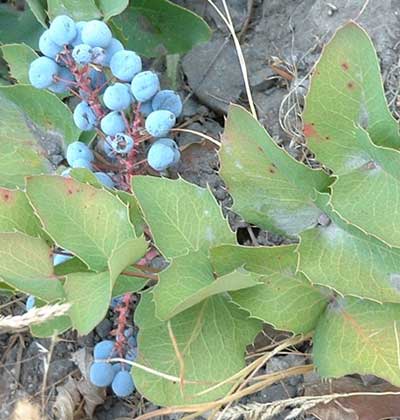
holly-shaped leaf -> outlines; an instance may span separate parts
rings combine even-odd
[[[74,253],[94,271],[103,271],[107,266],[110,255],[128,240],[136,237],[133,227],[129,220],[128,209],[120,200],[108,191],[80,183],[71,178],[56,176],[38,176],[27,179],[27,194],[30,201],[41,221],[45,230],[54,240],[58,245]]]
[[[307,139],[307,144],[316,155],[317,159],[339,175],[344,174],[365,163],[365,154],[356,141],[357,125],[367,130],[375,144],[390,147],[398,148],[400,144],[399,127],[389,111],[385,98],[378,60],[374,47],[369,37],[363,29],[352,21],[339,30],[333,38],[326,46],[312,76],[310,90],[307,96],[303,115],[304,125],[304,133]]]
[[[162,320],[167,320],[181,312],[197,304],[210,296],[227,292],[256,286],[261,280],[259,276],[240,268],[224,276],[215,279],[211,264],[207,256],[201,251],[196,251],[184,256],[174,258],[168,268],[159,274],[159,282],[154,289],[154,299],[156,307],[156,316]]]
[[[222,215],[221,209],[209,190],[198,187],[181,179],[175,180],[145,176],[137,176],[133,178],[132,188],[143,212],[145,220],[151,229],[155,244],[165,257],[170,258],[185,255],[189,252],[201,251],[207,255],[209,246],[226,243],[234,243],[235,237]]]
[[[139,352],[137,362],[156,371],[182,378],[184,382],[182,395],[179,381],[175,382],[134,367],[133,374],[139,392],[154,403],[160,405],[179,405],[212,401],[228,392],[232,384],[228,383],[200,396],[199,393],[231,377],[245,366],[244,357],[246,346],[251,344],[262,325],[259,321],[249,319],[246,314],[224,297],[220,296],[211,297],[174,317],[168,322],[160,321],[155,315],[155,309],[151,293],[144,293],[135,314],[135,323],[139,326],[138,342]]]
[[[24,44],[8,44],[0,47],[4,59],[7,63],[10,69],[10,75],[20,83],[25,84],[30,84],[28,73],[31,62],[35,60],[39,56],[33,49],[28,46]]]
[[[101,13],[96,4],[94,0],[87,0],[83,1],[79,0],[47,0],[48,4],[48,14],[51,20],[52,20],[59,15],[67,15],[77,21],[83,21],[95,19],[99,19],[101,17]]]
[[[324,190],[330,182],[328,176],[320,170],[313,170],[296,161],[275,143],[258,121],[254,119],[250,113],[238,106],[231,106],[229,111],[220,152],[221,168],[221,175],[226,184],[234,202],[232,209],[239,214],[246,220],[263,228],[287,235],[295,235],[307,228],[315,225],[321,212],[315,205],[312,199],[315,190]]]
[[[375,375],[387,380],[396,386],[400,386],[400,304],[380,304],[354,298],[347,297],[337,299],[328,305],[325,313],[320,320],[315,331],[313,353],[314,362],[320,375],[324,377],[338,377],[354,373]]]
[[[329,194],[319,195],[318,204],[325,212],[325,223],[313,229],[303,232],[300,236],[301,240],[298,247],[299,257],[299,270],[304,273],[311,282],[329,287],[344,295],[350,295],[382,302],[395,302],[400,303],[400,250],[389,246],[373,237],[367,235],[359,229],[345,222],[334,212],[329,204]]]
[[[12,190],[4,188],[0,188],[0,232],[11,232],[18,231],[33,236],[39,236],[42,232],[39,220],[34,213],[33,209],[28,200],[25,193],[19,190]]]
[[[233,301],[251,314],[251,316],[271,324],[277,329],[291,331],[295,333],[307,333],[314,329],[327,304],[327,293],[311,285],[309,281],[297,272],[297,256],[295,252],[296,245],[269,247],[249,247],[226,245],[210,249],[211,260],[214,269],[218,275],[225,275],[240,267],[260,275],[257,279],[263,283],[254,287],[230,292]]]
[[[177,5],[167,0],[136,0],[131,2],[128,8],[123,13],[112,20],[113,25],[124,39],[126,48],[132,49],[142,55],[149,57],[155,57],[168,54],[183,53],[187,52],[197,44],[208,41],[211,35],[211,30],[203,19],[192,12]]]
[[[39,238],[35,238],[19,232],[11,233],[0,233],[0,279],[12,287],[27,294],[32,294],[47,302],[63,299],[65,297],[60,280],[54,275],[51,250],[43,239]]]

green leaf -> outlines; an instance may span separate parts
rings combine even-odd
[[[142,211],[137,200],[135,196],[124,191],[117,190],[115,192],[119,199],[127,205],[129,210],[129,216],[132,223],[135,229],[137,237],[144,233],[145,223]]]
[[[79,0],[48,0],[48,13],[51,20],[53,20],[56,16],[65,14],[71,17],[76,21],[82,21],[96,19],[101,18],[101,13],[97,7],[94,0],[87,0],[83,1]]]
[[[87,334],[104,318],[107,313],[115,281],[122,271],[128,266],[139,260],[145,253],[147,248],[147,244],[143,236],[139,238],[128,240],[110,254],[108,265],[108,270],[100,273],[74,273],[67,275],[64,288],[67,300],[72,306],[70,310],[70,315],[73,326],[81,334]]]
[[[39,221],[35,215],[26,195],[23,191],[6,189],[0,187],[0,232],[11,232],[18,231],[33,236],[38,236],[42,234],[42,230]]]
[[[61,283],[55,276],[53,272],[52,258],[52,254],[51,250],[43,239],[33,237],[17,232],[12,233],[0,233],[0,279],[9,285],[27,294],[32,294],[47,302],[55,301],[64,297],[64,295]]]
[[[234,302],[250,313],[252,317],[259,319],[271,324],[277,329],[291,331],[295,333],[306,333],[314,329],[327,304],[327,300],[322,291],[313,286],[300,274],[296,274],[297,264],[296,245],[273,247],[248,247],[227,245],[210,249],[210,254],[214,269],[219,275],[223,275],[240,267],[264,275],[258,277],[263,284],[252,288],[236,291],[230,293]]]
[[[340,298],[330,304],[317,326],[314,337],[313,355],[315,364],[321,376],[326,377],[338,377],[354,373],[375,375],[387,380],[396,386],[400,386],[400,355],[399,351],[400,345],[400,304],[379,304],[347,297]]]
[[[112,17],[121,13],[128,7],[129,1],[130,0],[96,0],[97,5],[98,7],[101,11],[104,17],[105,22],[106,21],[108,20]]]
[[[244,312],[239,309],[225,298],[218,296],[212,297],[176,316],[170,322],[171,330],[177,344],[185,368],[180,372],[180,364],[174,349],[168,329],[168,323],[160,321],[155,315],[154,304],[150,293],[144,293],[135,314],[135,322],[139,329],[138,340],[139,352],[137,362],[154,370],[179,377],[181,372],[185,381],[182,396],[179,382],[172,382],[138,368],[133,368],[135,383],[140,393],[155,404],[169,406],[212,401],[226,394],[232,386],[231,382],[202,396],[195,395],[230,377],[239,371],[245,366],[244,357],[246,346],[253,341],[257,333],[261,328],[261,323],[255,320],[248,319]]]
[[[209,247],[214,245],[235,242],[235,237],[223,216],[220,208],[210,191],[189,183],[182,179],[174,180],[145,176],[133,176],[132,187],[142,209],[145,219],[151,230],[155,244],[165,257],[171,258],[183,255],[193,251],[201,251],[207,254]]]
[[[62,263],[55,266],[54,267],[54,271],[57,276],[63,276],[76,272],[88,272],[90,271],[86,264],[82,262],[79,258],[75,257],[72,258]]]
[[[47,29],[47,24],[46,22],[47,18],[46,9],[47,5],[47,1],[45,0],[27,0],[27,4],[28,4],[32,12],[38,21],[43,27]]]
[[[400,144],[399,127],[389,111],[386,103],[377,56],[370,38],[362,28],[352,22],[340,29],[324,50],[320,60],[315,68],[303,116],[304,124],[304,132],[309,147],[316,155],[317,159],[323,163],[339,175],[349,172],[364,159],[364,155],[357,144],[356,137],[356,126],[360,125],[368,131],[374,143],[390,147],[398,148]]]
[[[50,320],[44,321],[39,324],[35,324],[30,327],[31,334],[36,337],[42,338],[51,337],[55,335],[60,335],[70,329],[72,325],[70,317],[66,315],[63,315]]]
[[[390,246],[400,247],[400,228],[397,215],[400,211],[400,153],[395,150],[373,145],[367,132],[362,129],[357,129],[356,141],[364,155],[354,166],[352,170],[340,176],[332,186],[332,194],[331,203],[334,209],[347,221],[359,227],[364,231],[379,238]]]
[[[252,115],[239,106],[231,106],[229,111],[220,152],[221,168],[221,175],[226,184],[234,202],[232,209],[239,214],[246,220],[264,229],[271,230],[281,234],[295,235],[307,228],[315,225],[321,212],[315,205],[312,200],[316,190],[324,190],[330,182],[328,176],[320,170],[313,170],[296,161],[275,143],[266,131]]]
[[[325,212],[331,221],[326,224],[304,232],[300,236],[301,240],[298,249],[300,257],[298,269],[306,275],[312,283],[326,286],[335,290],[341,294],[371,299],[376,301],[400,303],[400,249],[389,247],[382,242],[366,234],[354,226],[347,223],[338,217],[329,205],[329,195],[319,196],[321,208],[325,208]]]
[[[167,0],[136,0],[131,2],[129,7],[123,13],[112,20],[113,25],[122,35],[126,40],[126,48],[132,49],[142,55],[149,57],[156,57],[162,55],[180,53],[184,53],[190,50],[197,44],[208,41],[212,32],[204,20],[190,11],[179,6]]]
[[[149,279],[138,277],[133,277],[135,276],[121,274],[117,278],[114,285],[112,292],[113,297],[122,295],[126,293],[134,293],[139,291],[144,288],[144,286],[148,283]],[[129,267],[124,271],[129,271],[131,274],[136,272],[140,273],[140,270],[133,267]]]
[[[38,55],[35,51],[28,46],[24,44],[8,44],[0,47],[3,55],[3,57],[8,64],[10,69],[10,75],[20,83],[25,84],[30,84],[28,75],[29,67],[32,61],[36,59]]]
[[[173,259],[169,267],[159,274],[159,281],[155,288],[153,293],[157,317],[162,320],[167,320],[211,296],[229,291],[237,290],[256,286],[259,282],[259,277],[242,269],[233,272],[225,276],[215,279],[213,274],[212,267],[208,258],[202,251],[198,251]]]
[[[36,19],[31,10],[29,9],[22,12],[16,10],[9,5],[5,4],[0,4],[0,44],[19,43],[25,43],[36,49],[37,47],[39,38],[43,32],[43,28]]]
[[[44,229],[54,240],[58,245],[70,251],[76,255],[94,271],[101,271],[105,269],[110,255],[128,240],[137,237],[129,220],[127,207],[117,198],[106,190],[95,188],[72,179],[58,176],[39,176],[27,178],[27,195],[42,222]]]

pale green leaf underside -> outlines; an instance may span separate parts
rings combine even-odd
[[[13,233],[0,233],[0,279],[16,289],[27,294],[32,294],[47,302],[62,299],[64,295],[61,283],[54,275],[52,261],[52,254],[50,249],[44,240],[32,237],[18,232]]]
[[[252,342],[261,327],[261,323],[247,318],[246,314],[223,297],[215,296],[208,299],[178,315],[171,320],[171,328],[184,362],[184,378],[186,382],[182,396],[179,382],[175,383],[133,367],[135,383],[140,393],[144,395],[154,403],[160,405],[178,405],[211,401],[226,394],[232,385],[228,384],[202,396],[196,397],[196,393],[203,391],[238,372],[245,366],[244,357],[246,346]],[[153,369],[179,377],[180,373],[179,362],[173,347],[166,323],[156,318],[154,305],[151,294],[145,293],[142,297],[135,314],[135,321],[139,328],[138,343],[140,349],[137,362]],[[199,383],[192,384],[188,381],[194,381]]]
[[[154,242],[163,255],[168,258],[180,256],[193,251],[201,251],[207,254],[209,246],[225,243],[234,243],[235,237],[228,225],[227,221],[223,218],[221,210],[210,191],[189,183],[182,179],[174,180],[145,176],[137,176],[133,178],[133,191],[142,209],[146,221],[152,231]]]
[[[98,7],[101,11],[104,17],[105,22],[106,21],[110,19],[110,18],[123,12],[123,11],[129,4],[129,0],[97,0],[96,2]]]
[[[364,301],[353,298],[339,299],[335,302],[330,304],[319,322],[315,332],[313,350],[314,362],[321,376],[326,377],[338,377],[354,373],[375,375],[387,380],[396,386],[400,386],[400,304],[379,304],[372,302]]]
[[[30,84],[28,75],[29,67],[32,61],[36,59],[38,55],[33,49],[28,46],[24,44],[8,44],[0,47],[1,51],[2,51],[4,60],[6,61],[10,69],[10,75],[20,83],[25,84]]]
[[[153,294],[156,307],[156,316],[162,320],[167,320],[181,312],[199,303],[207,297],[226,292],[256,286],[259,282],[259,275],[253,274],[240,269],[222,277],[215,279],[210,262],[206,255],[200,251],[190,253],[187,255],[173,259],[169,267],[159,274],[159,281],[154,290]]]
[[[263,284],[247,289],[236,291],[230,293],[234,302],[249,312],[251,316],[271,324],[278,329],[292,331],[296,333],[307,333],[314,328],[327,303],[327,299],[317,288],[312,286],[301,274],[296,274],[297,256],[293,245],[277,247],[247,247],[226,245],[211,249],[211,258],[215,271],[222,274],[239,267],[262,274],[259,279]]]
[[[89,185],[82,184],[72,179],[58,176],[40,176],[27,179],[27,194],[43,225],[45,230],[54,240],[57,244],[75,254],[93,270],[98,271],[105,270],[110,255],[129,239],[134,239],[136,235],[129,220],[128,209],[121,201],[108,191],[97,189]]]
[[[35,16],[37,20],[41,23],[44,28],[47,28],[46,20],[47,18],[45,9],[47,1],[45,0],[27,0],[27,2],[32,12]]]
[[[375,144],[398,148],[400,144],[399,128],[397,123],[389,112],[385,98],[376,52],[370,39],[363,29],[354,23],[349,23],[338,31],[330,43],[326,46],[313,74],[309,93],[306,99],[306,104],[303,119],[305,124],[304,131],[310,148],[316,155],[317,159],[339,175],[348,172],[363,157],[356,141],[356,126],[360,125],[368,131]]]
[[[315,225],[321,212],[314,204],[311,198],[314,194],[314,190],[322,190],[329,184],[329,178],[321,171],[311,169],[293,159],[282,149],[278,147],[263,127],[243,108],[236,106],[230,106],[220,153],[221,167],[221,174],[234,201],[233,210],[239,214],[246,220],[263,228],[287,235],[295,235],[307,228]]]
[[[40,223],[34,213],[32,208],[23,191],[6,189],[0,187],[0,232],[11,232],[18,231],[33,236],[38,236],[42,233]]]
[[[352,170],[338,177],[337,181],[332,186],[332,195],[331,202],[334,209],[345,219],[351,223],[358,226],[364,231],[377,237],[391,246],[400,247],[400,226],[399,222],[400,208],[400,153],[396,150],[375,146],[371,141],[367,132],[359,128],[356,135],[356,141],[363,153],[359,160]]]

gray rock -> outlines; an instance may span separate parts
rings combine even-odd
[[[190,86],[200,101],[212,109],[219,113],[226,113],[229,103],[238,101],[240,95],[243,89],[243,84],[241,72],[236,52],[231,40],[217,34],[210,42],[197,46],[183,58],[182,65],[183,70],[187,77]]]

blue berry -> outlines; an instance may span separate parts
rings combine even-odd
[[[82,168],[90,170],[93,170],[91,162],[81,158],[74,160],[71,165],[72,168]]]
[[[176,123],[176,119],[175,115],[171,112],[166,110],[158,110],[153,112],[146,118],[145,125],[146,129],[148,133],[155,137],[161,137],[167,135]]]
[[[121,397],[126,397],[130,395],[134,392],[135,386],[131,374],[126,370],[122,370],[116,374],[112,382],[112,389],[116,396]]]
[[[177,118],[181,114],[183,107],[182,101],[179,95],[175,91],[171,90],[160,90],[154,97],[152,101],[152,106],[153,110],[167,110],[173,113]]]
[[[109,28],[104,22],[96,20],[88,21],[83,28],[81,36],[84,43],[91,45],[93,47],[99,47],[106,48],[110,43],[112,39],[112,34]]]
[[[174,160],[172,164],[173,165],[175,165],[180,159],[180,151],[178,146],[175,141],[169,138],[162,138],[158,140],[158,143],[160,143],[172,148],[174,151]]]
[[[107,138],[103,143],[103,149],[107,157],[114,159],[116,155],[112,146],[112,141],[111,137],[107,137]]]
[[[158,171],[163,171],[174,164],[176,160],[176,154],[174,148],[167,145],[161,140],[159,140],[152,144],[149,150],[147,158],[149,165],[154,169]]]
[[[68,163],[71,167],[73,166],[73,162],[77,160],[78,159],[82,159],[86,161],[91,162],[95,159],[93,153],[85,143],[78,141],[72,143],[68,146],[66,154],[66,158]]]
[[[95,362],[91,365],[89,374],[90,382],[96,386],[101,387],[109,386],[113,382],[114,376],[114,371],[112,366],[110,363],[102,362]]]
[[[135,361],[137,357],[137,349],[136,347],[132,347],[127,351],[126,356],[125,355],[126,360],[131,361]]]
[[[138,74],[142,69],[142,63],[141,59],[135,52],[126,50],[122,50],[115,52],[110,61],[110,68],[113,75],[119,79],[123,81],[130,82],[136,74]]]
[[[100,182],[105,186],[109,188],[114,188],[114,183],[110,176],[105,173],[101,172],[94,172],[94,174],[98,180]]]
[[[99,71],[96,70],[92,68],[89,72],[89,77],[91,80],[91,88],[93,89],[97,89],[101,87],[103,87],[100,93],[102,93],[105,89],[106,78],[103,72]]]
[[[59,93],[59,94],[68,92],[69,88],[72,87],[73,83],[75,80],[74,76],[70,71],[70,70],[65,67],[60,67],[57,76],[59,79],[49,86],[49,90],[55,93]]]
[[[135,336],[133,335],[129,337],[127,341],[129,346],[133,348],[136,348],[137,346],[137,340]]]
[[[101,129],[105,134],[109,136],[113,136],[120,132],[123,132],[126,128],[124,120],[122,117],[120,112],[116,111],[112,111],[102,118],[100,125]]]
[[[89,131],[93,129],[96,123],[96,116],[93,111],[90,107],[86,102],[80,102],[76,107],[73,113],[73,118],[75,123],[78,128],[84,131]]]
[[[71,168],[67,168],[61,172],[61,176],[66,177],[70,177]]]
[[[46,56],[54,59],[58,53],[59,54],[62,51],[63,47],[53,42],[50,36],[49,30],[45,30],[39,39],[39,50]]]
[[[50,25],[49,32],[50,38],[51,36],[52,41],[61,46],[70,43],[76,37],[77,31],[76,26],[73,20],[69,17],[65,15],[61,15],[56,17]]]
[[[113,369],[115,375],[122,370],[122,364],[120,363],[116,363],[112,365]]]
[[[117,133],[114,137],[111,142],[111,145],[115,153],[120,154],[126,154],[130,152],[132,150],[134,143],[133,139],[129,136],[123,133]]]
[[[132,99],[129,89],[126,84],[120,83],[116,83],[108,87],[107,87],[104,93],[103,99],[105,106],[111,110],[117,111],[121,111],[129,107],[131,103]]]
[[[41,89],[49,87],[54,82],[53,78],[58,74],[59,68],[55,61],[47,57],[39,57],[33,61],[30,65],[29,72],[29,79],[31,84],[35,87]]]
[[[140,111],[142,115],[146,117],[152,112],[153,112],[152,102],[150,99],[149,101],[143,102],[140,105]]]
[[[104,65],[104,64],[106,57],[105,49],[100,47],[94,47],[92,51],[92,58],[91,62],[98,65]]]
[[[131,86],[131,90],[136,100],[140,102],[144,102],[149,100],[158,92],[160,88],[160,84],[158,76],[154,72],[148,71],[143,72],[139,73],[132,79]]]
[[[29,295],[26,301],[25,306],[26,310],[28,311],[32,309],[36,306],[36,303],[35,296],[31,295]]]
[[[115,343],[114,341],[108,340],[103,340],[95,345],[93,353],[94,357],[95,360],[100,359],[106,359],[112,356],[113,351]]]
[[[87,22],[83,21],[77,21],[75,27],[76,25],[76,30],[77,32],[75,37],[71,43],[72,47],[74,47],[83,43],[81,35],[82,35],[82,31]]]
[[[91,62],[93,55],[93,50],[91,46],[87,44],[80,44],[76,46],[75,46],[72,52],[72,56],[76,63],[83,65]]]
[[[113,56],[118,52],[124,50],[124,48],[122,44],[118,39],[114,38],[113,37],[110,43],[105,51],[105,56],[104,65],[106,66],[110,66],[110,63]]]
[[[113,309],[115,309],[117,306],[122,304],[123,298],[122,296],[117,296],[119,297],[113,297],[111,301],[110,306]],[[111,149],[111,146],[110,147]]]
[[[71,259],[73,257],[69,255],[57,254],[55,254],[53,257],[53,265],[56,266],[65,262]]]

